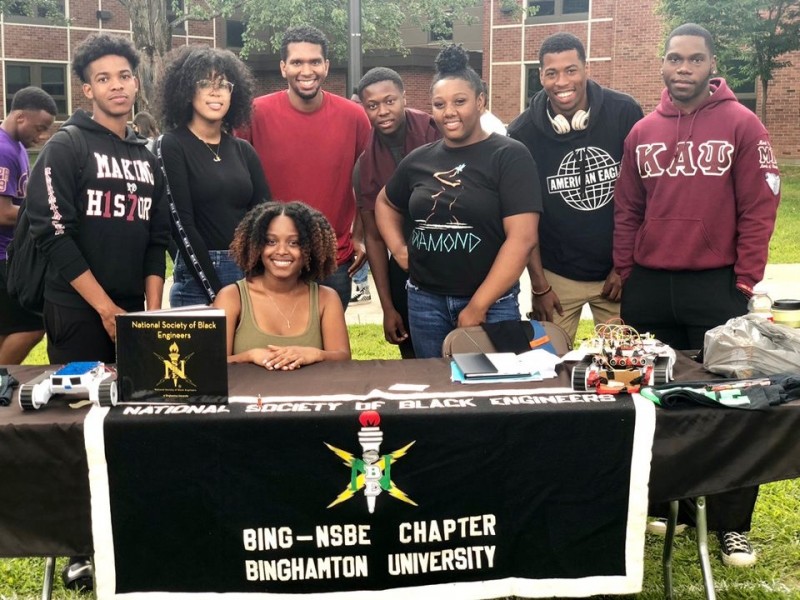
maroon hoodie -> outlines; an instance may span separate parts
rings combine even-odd
[[[373,128],[372,135],[360,159],[360,192],[359,205],[361,209],[374,211],[377,195],[386,184],[394,172],[397,166],[397,162],[386,142],[386,137]],[[426,113],[406,107],[405,114],[406,129],[402,153],[403,157],[413,150],[425,144],[438,140],[441,136],[432,117]]]
[[[675,270],[704,270],[733,265],[738,286],[749,291],[763,276],[780,196],[780,178],[768,133],[755,114],[739,103],[723,79],[712,79],[710,97],[692,113],[682,114],[673,103],[666,89],[656,110],[637,123],[626,138],[621,170],[615,189],[614,265],[624,282],[635,264],[652,269]]]

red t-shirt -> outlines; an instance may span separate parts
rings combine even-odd
[[[250,129],[242,134],[254,147],[261,161],[274,201],[302,201],[323,213],[331,223],[337,235],[337,263],[342,264],[353,255],[351,230],[355,214],[355,200],[352,185],[352,172],[356,161],[363,151],[369,139],[371,127],[363,108],[354,102],[328,92],[324,92],[322,106],[312,113],[297,111],[290,102],[287,90],[255,98]]]

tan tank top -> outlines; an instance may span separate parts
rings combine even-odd
[[[266,333],[259,328],[253,316],[251,301],[246,279],[237,281],[241,302],[241,309],[239,322],[234,336],[233,353],[237,354],[255,348],[264,348],[268,345],[285,346],[302,346],[323,349],[323,345],[319,313],[319,305],[318,300],[319,290],[316,282],[309,282],[310,292],[309,322],[305,331],[295,336],[285,336]]]

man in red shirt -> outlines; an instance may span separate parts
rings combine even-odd
[[[321,283],[337,290],[345,308],[350,300],[352,275],[366,259],[363,240],[353,236],[356,208],[351,178],[354,165],[366,146],[370,136],[371,127],[363,109],[354,102],[321,89],[329,71],[328,42],[322,32],[310,26],[288,28],[284,36],[281,48],[281,71],[289,89],[256,98],[250,128],[241,135],[253,145],[260,158],[274,199],[281,201],[299,200],[321,211],[331,223],[337,235],[337,262],[340,269]]]

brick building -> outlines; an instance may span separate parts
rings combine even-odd
[[[0,79],[5,99],[2,116],[6,115],[15,92],[29,85],[39,86],[52,95],[56,101],[58,109],[57,121],[62,121],[77,108],[90,108],[90,102],[84,98],[79,80],[69,72],[73,49],[91,33],[102,31],[130,37],[130,22],[125,8],[120,3],[101,0],[64,0],[64,15],[69,21],[63,26],[42,17],[21,16],[13,14],[13,8],[0,18]],[[225,46],[226,29],[222,20],[210,22],[190,22],[183,24],[173,32],[173,45],[196,43]]]
[[[84,98],[79,80],[69,72],[73,49],[90,33],[101,31],[127,36],[131,35],[130,22],[125,8],[119,3],[106,0],[64,0],[64,14],[69,23],[60,25],[43,17],[30,17],[17,14],[13,6],[0,16],[0,78],[5,100],[1,118],[5,117],[15,92],[29,85],[42,87],[55,98],[58,108],[57,121],[62,121],[77,108],[90,108],[90,103]],[[393,52],[367,52],[362,61],[365,71],[375,66],[388,66],[397,70],[405,80],[410,105],[424,110],[430,108],[429,91],[434,59],[442,39],[432,39],[429,34],[409,25],[400,31],[409,51],[405,54]],[[202,43],[238,51],[241,47],[242,24],[234,20],[217,19],[209,22],[189,21],[173,31],[173,46]],[[280,74],[278,55],[273,53],[252,53],[247,61],[257,80],[257,93],[261,94],[287,88]],[[453,23],[452,39],[461,42],[470,50],[473,67],[480,72],[482,65],[482,4],[477,2],[472,12],[477,22],[470,25]],[[349,98],[346,81],[347,64],[334,59],[325,89]]]
[[[471,64],[491,86],[490,109],[507,123],[525,108],[529,99],[538,88],[538,49],[544,37],[562,29],[576,34],[586,45],[591,76],[602,84],[628,93],[637,98],[647,113],[656,106],[663,85],[659,73],[663,27],[654,9],[657,0],[626,2],[612,0],[485,0],[476,3],[473,14],[478,20],[472,25],[453,23],[452,39],[465,45],[471,54]],[[26,85],[40,85],[57,100],[60,121],[77,108],[89,106],[82,93],[78,80],[70,74],[69,64],[74,47],[91,32],[101,30],[130,36],[130,24],[123,5],[105,0],[64,0],[64,9],[69,25],[55,25],[44,18],[13,15],[13,9],[0,17],[0,78],[5,99],[2,118],[15,92]],[[409,53],[367,52],[363,59],[363,70],[376,66],[388,66],[397,70],[405,80],[410,107],[430,110],[429,91],[434,58],[442,41],[409,24],[400,30]],[[800,162],[800,53],[791,57],[795,66],[777,71],[769,91],[768,124],[778,158]],[[241,43],[242,23],[220,19],[210,22],[187,22],[173,32],[173,45],[205,43],[237,50]],[[257,79],[259,94],[286,88],[280,75],[277,54],[255,53],[247,59]],[[348,97],[345,63],[334,60],[325,89]],[[760,111],[760,86],[736,90],[742,102]],[[537,15],[525,18],[509,8],[537,5]]]
[[[391,51],[367,51],[362,58],[362,68],[364,72],[374,67],[381,66],[392,68],[399,73],[404,82],[408,106],[422,110],[430,111],[430,86],[434,70],[434,60],[442,44],[454,41],[462,44],[470,53],[471,66],[480,74],[482,69],[483,31],[483,5],[480,0],[476,0],[474,8],[468,11],[475,22],[467,24],[456,21],[452,25],[451,35],[438,38],[408,22],[399,30],[407,51],[403,54]],[[286,88],[286,82],[282,79],[279,69],[279,58],[276,54],[256,53],[250,55],[246,61],[258,79],[258,93],[268,93]],[[323,88],[348,98],[353,90],[347,90],[347,64],[340,60],[332,60],[328,79]]]
[[[568,31],[579,37],[586,47],[590,76],[603,85],[628,93],[638,100],[647,114],[658,104],[663,84],[660,74],[660,60],[663,53],[664,26],[655,12],[656,0],[640,0],[636,2],[620,2],[616,0],[486,0],[484,4],[483,77],[490,83],[492,112],[508,123],[526,107],[531,96],[539,89],[538,50],[545,37],[559,31]],[[800,53],[791,57],[794,66],[777,71],[769,89],[767,122],[778,159],[800,162]],[[760,85],[753,84],[736,90],[741,101],[760,113]],[[539,7],[535,16],[528,16],[520,10],[523,5]]]

